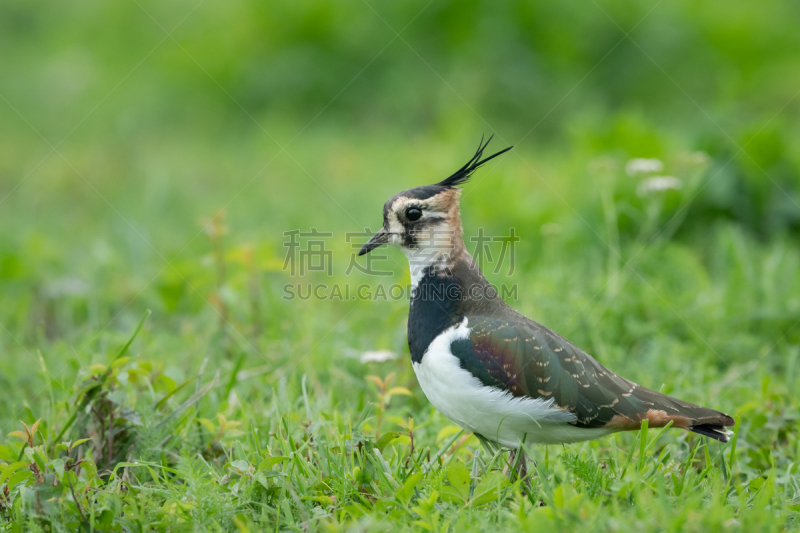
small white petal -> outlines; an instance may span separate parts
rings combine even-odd
[[[648,178],[639,183],[637,189],[637,193],[639,196],[643,196],[668,190],[677,190],[683,187],[683,182],[679,178],[671,176],[656,176],[654,177]]]
[[[69,277],[64,277],[50,281],[45,286],[44,291],[49,297],[72,296],[82,296],[88,293],[89,289],[89,285],[81,279]]]
[[[626,165],[626,173],[630,176],[654,172],[659,172],[663,171],[663,162],[658,159],[635,158],[628,161]]]
[[[392,351],[386,350],[379,350],[377,351],[366,351],[361,354],[360,358],[360,362],[365,364],[371,362],[384,362],[390,360],[396,359],[398,355]]]

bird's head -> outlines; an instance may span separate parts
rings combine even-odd
[[[415,265],[427,265],[436,260],[456,254],[463,248],[462,229],[459,211],[460,185],[467,181],[475,170],[488,161],[511,149],[510,147],[483,159],[483,152],[491,140],[491,136],[484,144],[483,138],[476,152],[470,160],[453,174],[437,184],[416,187],[397,193],[383,205],[383,228],[371,238],[360,250],[358,255],[363,255],[384,244],[390,244],[400,247],[408,257],[413,269]]]

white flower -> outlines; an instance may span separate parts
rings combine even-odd
[[[663,171],[663,162],[658,159],[635,158],[630,160],[626,164],[626,173],[630,176],[634,176],[638,174],[642,174],[654,172],[659,172]]]
[[[81,279],[70,277],[63,277],[51,281],[46,284],[43,291],[50,297],[71,296],[82,296],[88,293],[89,289],[89,285]]]
[[[683,182],[678,178],[671,176],[656,176],[643,180],[637,187],[637,194],[640,196],[656,193],[671,189],[676,190],[682,188]]]
[[[386,350],[379,350],[377,351],[366,351],[361,354],[360,358],[360,362],[365,364],[371,362],[384,362],[390,360],[396,359],[398,355],[392,351]]]

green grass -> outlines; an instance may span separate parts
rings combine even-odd
[[[384,265],[395,273],[387,279],[345,273],[351,251],[343,233],[379,223],[381,202],[398,189],[431,181],[459,162],[460,149],[436,143],[426,150],[446,154],[428,160],[413,147],[390,148],[377,142],[353,140],[365,147],[357,153],[317,143],[318,151],[294,154],[321,176],[334,201],[308,181],[256,183],[228,207],[226,220],[193,217],[207,205],[225,206],[213,190],[182,194],[164,187],[172,210],[161,213],[123,179],[101,191],[118,213],[87,193],[84,212],[42,208],[35,222],[24,214],[33,201],[61,205],[64,199],[27,190],[7,201],[24,229],[4,236],[2,269],[7,304],[3,307],[2,425],[2,526],[8,530],[97,531],[425,530],[440,531],[537,529],[579,531],[772,531],[795,528],[799,495],[795,472],[800,443],[797,420],[798,251],[790,235],[759,241],[736,223],[718,220],[706,226],[696,192],[713,178],[714,161],[675,153],[664,170],[685,180],[683,189],[641,198],[635,191],[640,180],[623,174],[624,158],[571,160],[556,152],[538,162],[541,175],[571,177],[546,183],[531,174],[526,151],[480,173],[464,191],[463,210],[467,237],[480,227],[503,236],[513,226],[520,235],[514,273],[488,274],[494,283],[518,284],[514,307],[565,334],[616,371],[647,386],[731,413],[737,420],[736,437],[726,446],[677,430],[620,434],[582,445],[530,447],[532,480],[528,492],[503,474],[506,453],[482,448],[476,438],[461,432],[430,406],[415,381],[405,342],[406,301],[283,300],[285,283],[407,284],[403,255],[391,250]],[[283,230],[313,227],[332,232],[333,275],[291,276],[283,270]],[[384,362],[360,363],[363,350],[389,349],[400,357]],[[292,172],[291,159],[277,162],[275,173]],[[275,186],[288,196],[279,199],[265,192]],[[375,168],[385,169],[385,177],[374,180]],[[291,209],[308,200],[311,209]]]
[[[658,531],[778,531],[798,529],[800,440],[800,158],[799,35],[793,3],[732,1],[723,8],[689,1],[603,0],[589,3],[464,0],[457,2],[215,2],[29,3],[13,0],[0,4],[0,480],[0,531]],[[404,298],[284,299],[286,284],[366,287],[372,292],[410,282],[405,257],[393,249],[379,265],[389,276],[345,275],[354,249],[345,234],[379,226],[383,201],[400,190],[441,180],[466,161],[481,135],[495,132],[492,148],[517,147],[478,172],[461,197],[465,235],[519,236],[513,270],[488,268],[490,282],[517,288],[511,306],[564,335],[613,370],[647,387],[727,412],[737,419],[735,439],[724,445],[675,429],[619,434],[581,445],[530,447],[530,489],[503,474],[506,454],[483,446],[432,409],[415,380],[406,343],[407,302]],[[331,272],[291,276],[284,270],[286,231],[330,231]],[[653,174],[629,176],[625,165],[634,157],[659,158],[681,187],[645,195],[644,184]],[[397,356],[386,361],[361,363],[362,353],[382,349]]]

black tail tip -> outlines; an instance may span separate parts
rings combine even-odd
[[[707,437],[712,438],[721,442],[726,443],[729,441],[729,436],[732,432],[721,425],[715,424],[698,424],[700,425],[691,426],[689,430]]]

